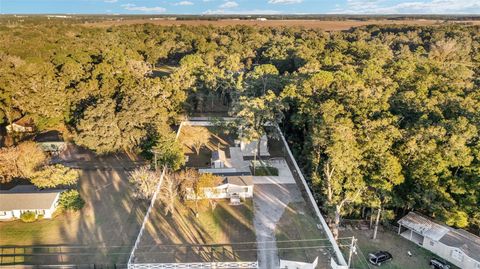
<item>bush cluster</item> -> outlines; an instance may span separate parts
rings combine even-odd
[[[20,215],[20,218],[22,221],[28,223],[37,221],[36,220],[36,214],[33,212],[27,211],[29,212],[25,212]]]
[[[84,207],[85,202],[81,197],[77,190],[69,190],[62,193],[59,200],[59,204],[61,205],[63,209],[77,211]]]

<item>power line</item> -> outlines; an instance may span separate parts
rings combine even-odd
[[[291,247],[269,248],[260,248],[240,249],[236,249],[231,252],[243,252],[265,250],[265,251],[272,250],[280,250],[303,249],[329,249],[333,246],[323,245],[316,245],[314,246],[309,246],[297,247],[299,246]],[[23,253],[15,254],[6,254],[0,255],[0,257],[23,256],[56,256],[60,255],[71,256],[81,256],[100,255],[96,251],[91,253],[35,253],[27,254]],[[131,252],[111,252],[102,254],[106,256],[113,255],[129,254]],[[140,252],[141,253],[155,254],[164,253],[171,253],[172,251],[162,251]],[[208,253],[212,251],[202,250],[198,251],[201,252],[206,252]],[[347,246],[349,245],[344,245]]]
[[[371,269],[370,265],[368,261],[365,256],[361,250],[361,248],[359,247],[357,248],[362,256],[361,256],[367,265],[368,268]],[[357,256],[359,256],[358,253]]]
[[[329,238],[319,238],[317,239],[299,239],[283,240],[261,241],[252,241],[238,242],[228,243],[206,244],[168,244],[162,245],[161,243],[157,244],[144,245],[140,245],[137,247],[151,247],[155,246],[166,247],[187,247],[204,246],[208,247],[236,245],[252,244],[267,243],[277,243],[300,242],[323,241],[329,241]],[[104,246],[91,246],[87,245],[71,246],[66,245],[64,246],[57,246],[52,246],[8,246],[0,247],[0,249],[12,249],[16,248],[29,249],[48,249],[55,248],[76,249],[95,248],[99,249],[106,248],[123,248],[132,247],[133,245],[122,245]],[[353,237],[346,237],[337,239],[340,240],[350,239]]]

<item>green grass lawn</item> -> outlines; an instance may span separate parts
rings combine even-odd
[[[183,203],[178,201],[173,215],[164,215],[162,204],[158,204],[147,224],[147,231],[142,238],[136,255],[140,262],[198,262],[221,261],[256,261],[256,251],[251,251],[255,246],[256,239],[253,224],[253,204],[250,198],[241,205],[233,206],[226,200],[219,201],[214,209],[206,208],[196,217],[192,210]]]
[[[353,264],[352,268],[362,268],[360,269],[377,268],[366,261],[368,258],[368,253],[382,250],[390,252],[393,257],[392,261],[382,264],[381,268],[388,269],[404,269],[408,268],[423,269],[430,269],[429,263],[430,259],[436,255],[410,241],[407,240],[393,232],[389,231],[379,231],[376,241],[371,239],[372,230],[354,230],[341,231],[340,237],[348,237],[353,235],[358,239],[357,244],[359,249],[358,254],[353,256]],[[342,241],[339,244],[349,244],[350,240]],[[348,257],[346,248],[343,248],[345,257]],[[408,251],[412,252],[412,256],[407,255]],[[451,268],[456,268],[452,266]]]
[[[250,169],[255,176],[278,176],[279,172],[277,168],[268,166],[256,166],[255,169],[255,173],[253,173],[254,171],[253,166],[251,166]]]
[[[232,238],[238,239],[245,238],[243,239],[249,238],[255,242],[255,238],[253,230],[253,202],[249,199],[239,206],[231,206],[225,200],[218,203],[214,210],[207,210],[199,214],[198,221],[204,229],[211,239],[211,243],[229,243]]]
[[[135,239],[142,221],[146,203],[132,199],[132,188],[127,180],[127,173],[123,170],[82,170],[79,182],[79,190],[86,203],[85,207],[77,212],[68,212],[60,214],[52,219],[44,219],[29,223],[25,223],[19,220],[4,222],[0,222],[0,252],[15,251],[15,262],[7,261],[5,257],[1,257],[0,264],[5,265],[10,263],[21,264],[23,259],[28,264],[56,264],[59,260],[74,263],[83,263],[87,260],[93,263],[105,264],[110,263],[124,263],[128,258],[128,253]],[[25,254],[43,251],[49,251],[49,256],[35,255],[22,255],[23,250]],[[119,162],[112,158],[111,162]],[[84,253],[80,256],[78,252]]]
[[[275,236],[276,236],[278,252],[281,259],[293,260],[298,261],[311,262],[318,256],[322,256],[328,251],[321,246],[330,246],[329,242],[325,237],[322,231],[317,228],[318,220],[308,211],[304,202],[299,202],[297,203],[290,203],[276,226]]]

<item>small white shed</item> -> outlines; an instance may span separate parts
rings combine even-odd
[[[214,151],[212,152],[211,163],[211,167],[214,168],[225,168],[226,156],[224,151],[219,149],[219,150]]]

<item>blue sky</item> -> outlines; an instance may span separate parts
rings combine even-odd
[[[320,14],[337,13],[360,14],[480,14],[480,0],[0,0],[0,13],[7,14],[32,13],[40,13],[44,14],[53,13],[96,14],[216,14],[291,14],[295,13],[304,14]]]

